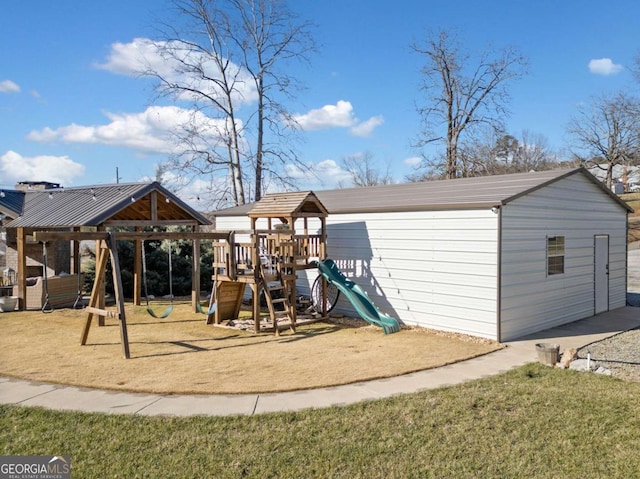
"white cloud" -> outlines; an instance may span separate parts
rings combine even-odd
[[[3,178],[13,182],[22,181],[49,181],[59,183],[63,185],[72,184],[74,179],[83,175],[85,171],[84,165],[75,162],[67,156],[46,156],[24,157],[17,153],[10,150],[0,157],[0,170],[3,174]]]
[[[211,57],[195,51],[179,41],[165,42],[155,42],[146,38],[136,38],[129,43],[113,43],[105,63],[95,63],[96,67],[116,74],[136,77],[147,72],[153,72],[163,78],[170,83],[193,89],[214,97],[222,97],[221,91],[213,81],[202,79],[203,75],[209,78],[221,78],[220,70]],[[238,104],[249,104],[257,101],[257,96],[255,86],[247,72],[232,62],[226,67],[226,74],[228,78],[234,79],[234,101]],[[185,92],[177,95],[178,99],[185,100],[202,99],[195,95]],[[181,58],[179,62],[176,57]]]
[[[132,42],[128,43],[117,42],[112,44],[106,62],[94,64],[97,68],[109,71],[117,74],[131,76],[136,76],[151,67],[162,74],[170,73],[170,70],[166,70],[155,45],[151,40],[143,38],[135,38]]]
[[[349,182],[351,178],[350,173],[342,168],[333,159],[325,159],[316,164],[309,164],[306,169],[299,165],[290,164],[286,165],[286,172],[290,177],[296,181],[301,189],[311,189],[320,187],[324,189],[336,188],[342,182]]]
[[[0,81],[0,93],[17,93],[21,91],[21,89],[19,85],[10,80],[2,80],[4,81]]]
[[[588,67],[591,73],[602,75],[606,75],[604,76],[615,74],[621,71],[623,67],[621,64],[616,64],[609,58],[603,58],[599,59],[593,59],[589,61]]]
[[[225,120],[212,119],[197,111],[184,109],[173,106],[153,106],[140,113],[127,113],[121,114],[105,113],[110,122],[104,125],[85,126],[73,124],[52,129],[47,127],[39,131],[34,130],[27,135],[27,139],[40,142],[54,142],[98,144],[131,148],[144,153],[172,153],[176,150],[175,132],[181,130],[184,126],[196,124],[206,140],[215,143],[223,133],[225,128]]]
[[[384,123],[383,116],[379,115],[378,116],[374,116],[363,122],[357,124],[350,129],[350,133],[355,136],[364,137],[369,136],[376,127]]]
[[[294,115],[294,120],[298,123],[302,130],[308,131],[326,129],[338,127],[351,127],[356,124],[356,120],[353,114],[353,108],[350,102],[339,100],[336,105],[326,105],[318,109],[314,109],[305,114]]]
[[[293,115],[293,118],[302,130],[309,131],[337,128],[349,128],[352,135],[359,136],[368,136],[375,128],[383,123],[383,116],[374,116],[363,122],[361,122],[355,117],[352,104],[348,101],[340,100],[334,105],[326,105],[320,108],[311,110],[304,114]]]
[[[410,157],[403,160],[404,165],[414,168],[418,167],[421,163],[422,161],[421,157],[413,156],[415,157]]]

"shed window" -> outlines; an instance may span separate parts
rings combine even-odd
[[[547,276],[565,273],[564,272],[565,246],[565,236],[549,236],[547,239]]]

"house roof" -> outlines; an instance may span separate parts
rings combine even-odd
[[[24,193],[24,202],[21,215],[5,226],[10,228],[19,227],[35,228],[48,227],[98,226],[106,223],[126,225],[141,222],[140,226],[151,225],[188,223],[193,224],[211,224],[207,219],[157,182],[150,183],[136,183],[114,184],[29,191]]]
[[[328,214],[327,210],[314,193],[309,191],[304,191],[300,192],[294,192],[270,194],[266,195],[259,201],[253,204],[252,208],[248,212],[249,217],[258,218],[301,217],[326,217]]]
[[[22,214],[25,193],[21,191],[9,190],[0,190],[0,213],[7,215],[8,218],[12,219],[16,218]]]
[[[630,207],[602,185],[600,181],[583,168],[524,173],[423,182],[370,187],[315,191],[316,195],[330,214],[432,210],[440,209],[488,208],[506,204],[547,185],[576,174],[582,174],[628,211],[633,211]],[[248,214],[253,205],[244,205],[216,212],[215,216],[240,216]]]

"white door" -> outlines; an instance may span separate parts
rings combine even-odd
[[[609,310],[609,235],[596,235],[594,238],[595,251],[594,282],[595,314]]]

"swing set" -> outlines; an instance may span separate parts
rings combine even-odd
[[[141,243],[142,268],[143,282],[146,304],[146,310],[148,314],[157,319],[166,319],[173,312],[174,306],[173,281],[172,252],[171,242],[168,243],[168,271],[169,293],[169,305],[161,315],[155,312],[151,306],[148,283],[145,246],[144,247],[144,239]],[[217,278],[217,272],[212,287],[210,306],[207,311],[203,310],[200,300],[196,301],[196,308],[197,312],[208,316],[215,313],[217,306],[215,299],[215,293]]]
[[[261,332],[263,316],[260,306],[260,299],[263,292],[274,333],[278,336],[280,325],[287,325],[294,333],[296,325],[297,271],[317,268],[317,259],[326,259],[326,221],[327,211],[312,192],[268,195],[257,203],[248,215],[251,223],[250,229],[245,231],[185,232],[55,232],[43,231],[34,233],[35,241],[72,240],[96,240],[96,274],[89,302],[85,309],[87,315],[81,338],[81,346],[86,344],[93,317],[97,316],[99,326],[103,326],[105,317],[118,318],[124,358],[130,357],[120,269],[116,246],[118,240],[140,242],[135,245],[134,286],[134,304],[140,305],[140,280],[144,280],[148,314],[159,319],[169,317],[173,309],[172,259],[169,253],[170,306],[161,314],[155,311],[149,302],[147,268],[144,247],[144,240],[185,240],[193,242],[192,285],[192,311],[207,314],[206,324],[221,325],[224,320],[238,318],[246,289],[251,288],[254,329],[256,333]],[[199,300],[200,240],[211,240],[213,244],[213,266],[215,275],[208,309],[205,313]],[[116,311],[104,308],[104,289],[106,266],[111,261],[116,304]],[[326,281],[320,280],[316,288],[319,295],[325,299],[327,292]],[[327,301],[319,301],[322,318],[327,316]],[[237,242],[236,234],[249,238]],[[296,220],[303,224],[296,233]],[[319,229],[319,233],[310,233],[310,228]],[[309,220],[318,223],[310,225]]]
[[[46,256],[46,245],[47,241],[64,240],[96,240],[96,263],[95,278],[90,298],[88,304],[84,309],[87,315],[81,337],[81,345],[85,345],[94,316],[98,318],[98,325],[103,326],[105,317],[119,319],[120,332],[123,354],[125,358],[130,358],[130,354],[120,266],[117,249],[117,241],[121,240],[141,242],[142,263],[143,277],[146,276],[146,261],[144,253],[144,240],[176,240],[181,239],[192,240],[194,249],[192,278],[194,285],[199,282],[194,279],[199,274],[199,240],[221,241],[226,243],[233,242],[233,232],[227,232],[118,232],[41,232],[34,232],[34,239],[43,243],[43,251]],[[104,290],[107,261],[111,262],[116,307],[115,311],[104,309]],[[163,319],[169,316],[173,309],[173,291],[170,285],[171,299],[170,307],[162,314],[156,313],[151,307],[147,293],[147,313],[156,318]],[[198,296],[198,292],[193,288],[192,302],[195,311],[203,312]],[[169,257],[169,279],[171,285],[172,279],[171,251]],[[215,303],[210,305],[207,315],[213,314],[215,307]],[[211,302],[215,301],[215,284]],[[145,287],[145,294],[148,289],[144,277]]]
[[[146,304],[146,312],[153,317],[159,319],[164,319],[168,317],[173,310],[173,299],[174,299],[172,282],[173,284],[172,271],[172,252],[171,243],[169,243],[168,252],[168,269],[169,295],[170,303],[166,310],[161,314],[157,314],[151,307],[149,299],[147,274],[146,259],[144,240],[141,242],[142,270]]]

